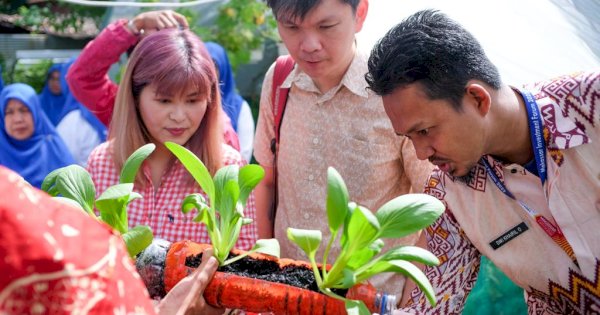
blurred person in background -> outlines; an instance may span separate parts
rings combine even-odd
[[[252,155],[254,135],[254,121],[249,104],[237,93],[236,86],[233,70],[230,64],[229,59],[225,50],[222,46],[214,42],[207,42],[206,47],[214,62],[219,76],[221,94],[221,98],[223,109],[230,119],[232,125],[238,136],[240,143],[240,152],[246,161],[250,162]]]
[[[67,147],[45,114],[40,105],[38,96],[33,88],[23,83],[15,83],[5,87],[0,94],[0,164],[5,166],[17,172],[35,187],[39,188],[47,174],[58,168],[76,163]]]

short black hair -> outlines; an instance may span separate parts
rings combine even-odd
[[[378,95],[388,95],[398,88],[402,88],[413,83],[420,83],[427,96],[432,100],[441,99],[448,100],[456,110],[461,110],[461,100],[464,95],[467,82],[473,79],[479,80],[498,90],[502,83],[498,70],[487,57],[482,47],[475,37],[458,23],[439,11],[433,10],[423,10],[412,15],[390,30],[373,48],[368,63],[368,72],[365,77],[370,88]]]
[[[298,18],[301,20],[303,20],[307,13],[315,7],[319,5],[322,0],[266,0],[267,4],[272,10],[274,15],[276,19],[282,18],[286,18],[291,19]],[[337,0],[343,3],[350,5],[355,13],[361,0]]]

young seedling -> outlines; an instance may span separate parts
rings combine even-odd
[[[415,261],[428,265],[438,265],[439,259],[426,250],[415,246],[399,246],[379,255],[384,245],[382,238],[399,238],[421,230],[435,221],[444,212],[444,205],[436,198],[423,194],[409,194],[398,197],[386,203],[374,214],[368,209],[349,201],[347,188],[339,173],[333,168],[329,167],[326,206],[329,228],[331,235],[324,251],[321,271],[317,265],[316,254],[322,239],[322,231],[288,228],[287,232],[288,238],[302,249],[309,258],[319,290],[327,295],[344,301],[349,314],[371,314],[362,301],[351,300],[336,294],[330,289],[347,289],[377,274],[385,272],[397,272],[411,278],[425,293],[431,304],[436,304],[433,288],[422,271],[408,261]],[[334,242],[339,240],[341,250],[340,254],[328,270],[327,268],[327,258]]]
[[[134,257],[152,243],[153,234],[150,228],[144,225],[137,226],[131,229],[128,228],[127,205],[132,201],[142,196],[133,191],[135,177],[142,163],[155,149],[155,144],[146,144],[134,152],[126,161],[120,175],[120,183],[108,188],[95,200],[96,189],[89,173],[79,165],[72,165],[57,169],[47,175],[42,184],[41,188],[49,194],[78,207],[84,210],[91,216],[107,224],[121,233],[130,256]],[[94,207],[99,211],[100,217],[95,216]]]
[[[244,217],[243,211],[251,192],[264,176],[264,170],[258,165],[249,164],[242,167],[235,165],[228,165],[218,170],[213,179],[206,167],[196,155],[184,147],[172,142],[166,142],[165,146],[177,157],[203,190],[208,198],[208,202],[202,194],[198,193],[188,195],[184,200],[182,206],[182,212],[187,213],[193,209],[197,209],[198,214],[193,221],[205,223],[214,250],[214,254],[221,266],[229,264],[242,258],[253,252],[259,252],[279,257],[279,243],[274,239],[261,239],[247,252],[243,255],[239,255],[230,259],[226,259],[237,242],[242,226],[252,223],[251,219]]]

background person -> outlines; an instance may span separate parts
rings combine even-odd
[[[214,42],[207,42],[206,47],[214,62],[219,76],[222,105],[225,112],[229,118],[234,129],[238,136],[240,144],[240,152],[247,162],[251,162],[255,128],[255,124],[249,104],[237,93],[233,70],[231,67],[226,51],[222,46]]]
[[[40,105],[38,96],[33,88],[23,83],[16,83],[4,87],[0,95],[0,164],[17,172],[35,187],[39,188],[47,174],[56,169],[75,163],[66,146],[45,114]]]

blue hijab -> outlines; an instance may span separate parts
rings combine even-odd
[[[4,86],[3,78],[3,74],[2,67],[0,64],[0,92],[1,92]]]
[[[65,100],[63,109],[61,115],[62,115],[61,119],[69,113],[74,110],[80,110],[81,115],[95,130],[98,135],[100,142],[104,142],[107,137],[107,129],[105,125],[91,112],[73,96],[67,83],[66,78],[67,71],[74,62],[76,58],[71,58],[68,62],[64,63],[61,68],[61,89],[66,98]]]
[[[220,85],[219,83],[222,99],[222,105],[224,110],[230,119],[233,127],[237,133],[237,123],[242,104],[244,101],[242,97],[237,93],[236,88],[233,71],[224,48],[218,44],[213,42],[206,42],[205,45],[215,64],[219,75]]]
[[[47,73],[47,79],[42,91],[39,96],[42,109],[43,109],[46,115],[53,125],[56,126],[62,119],[66,113],[63,112],[63,106],[65,102],[66,98],[65,90],[61,89],[61,94],[57,95],[51,92],[49,88],[48,80],[53,72],[59,71],[61,78],[63,75],[61,71],[62,65],[60,64],[55,64],[50,67]]]
[[[39,102],[38,96],[33,88],[25,84],[17,83],[6,86],[0,94],[0,164],[5,166],[17,172],[22,176],[32,185],[39,188],[47,174],[56,169],[75,163],[68,149],[43,111]],[[31,112],[34,126],[34,131],[31,137],[25,140],[17,140],[8,135],[5,124],[5,110],[10,99],[17,99],[27,106]]]

